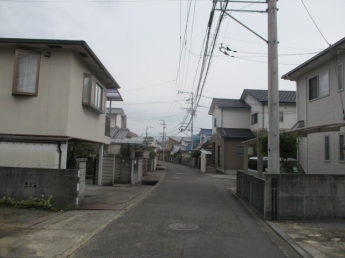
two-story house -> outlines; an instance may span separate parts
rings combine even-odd
[[[110,117],[110,127],[112,128],[116,128],[116,127],[124,129],[125,128],[127,128],[127,117],[125,114],[124,110],[121,108],[106,108],[106,112]]]
[[[345,37],[326,49],[283,76],[282,78],[288,80],[295,81],[297,85],[297,122],[292,129],[302,137],[298,154],[299,161],[305,171],[311,174],[345,174],[344,140],[345,138],[345,104],[344,81],[345,51]]]
[[[1,79],[0,88],[0,115],[1,119],[0,132],[0,166],[40,168],[66,168],[67,147],[69,142],[76,141],[99,143],[100,160],[102,160],[103,150],[103,145],[110,143],[110,124],[105,113],[106,109],[107,91],[110,90],[117,100],[122,100],[118,93],[119,85],[87,44],[83,41],[0,38],[0,75]],[[99,175],[102,175],[102,165],[99,161]]]
[[[207,142],[209,140],[211,140],[212,136],[212,129],[207,129],[201,128],[198,135],[199,135],[200,139],[199,137],[199,143],[201,146]]]
[[[244,147],[241,142],[254,138],[256,134],[266,134],[268,129],[268,90],[245,89],[240,99],[213,99],[209,111],[209,115],[212,115],[212,162],[218,171],[230,174],[236,173],[236,170],[243,169],[243,165]],[[280,130],[287,130],[291,128],[296,121],[296,92],[292,91],[280,91],[279,94],[280,103],[279,107],[280,123]],[[255,155],[255,151],[254,147],[249,147],[249,155]]]

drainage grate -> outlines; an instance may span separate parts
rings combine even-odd
[[[153,186],[157,184],[158,182],[158,180],[148,180],[146,181],[142,181],[143,186],[144,185],[148,185]]]
[[[175,230],[195,230],[199,228],[200,227],[195,224],[189,223],[174,223],[169,225],[169,228]]]

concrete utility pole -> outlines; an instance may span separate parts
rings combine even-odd
[[[268,149],[268,173],[272,173],[276,174],[280,173],[280,169],[279,128],[279,99],[278,64],[278,49],[277,26],[277,0],[267,0],[268,8],[267,7],[268,17],[268,100],[269,116]]]
[[[192,105],[191,112],[191,151],[193,148],[193,125],[194,111],[194,107],[193,109],[194,105],[193,92],[191,92],[191,105],[192,103],[191,107]]]
[[[187,109],[187,111],[190,111],[191,115],[191,151],[193,148],[193,121],[195,112],[194,109],[194,97],[193,92],[188,92],[178,91],[179,95],[180,93],[184,93],[191,94],[191,98],[187,100],[190,101],[191,101],[191,109]]]
[[[268,173],[276,174],[280,173],[280,152],[279,145],[280,147],[279,136],[279,100],[278,55],[277,21],[277,0],[266,0],[268,7],[266,11],[248,10],[216,9],[224,12],[228,16],[237,22],[257,36],[263,40],[268,44],[268,107],[269,111],[268,142]],[[246,12],[251,12],[268,13],[268,40],[266,40],[261,36],[236,19],[225,11]],[[263,4],[266,2],[250,1],[244,1],[238,0],[234,1],[230,0],[217,0],[223,2],[244,3]]]
[[[166,129],[165,125],[166,127],[165,120],[159,120],[163,122],[162,126],[163,124],[163,147],[162,145],[163,153],[163,161],[165,161],[164,156],[165,158],[165,129]]]

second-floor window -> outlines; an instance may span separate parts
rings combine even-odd
[[[329,75],[328,71],[326,71],[310,79],[309,80],[309,100],[311,100],[323,97],[329,95]]]
[[[344,162],[345,160],[344,146],[345,142],[345,134],[340,134],[339,137],[339,161]]]
[[[91,75],[85,74],[84,76],[83,97],[83,104],[92,108],[96,111],[100,113],[104,113],[105,105],[105,90],[101,84]]]
[[[326,162],[329,161],[330,161],[330,139],[329,135],[325,135],[325,147],[324,151],[325,153],[324,158]]]
[[[15,95],[26,95],[37,96],[38,92],[39,71],[40,63],[40,52],[35,52],[23,50],[15,50],[15,59],[14,72],[12,93]]]
[[[253,125],[258,123],[258,113],[254,113],[256,114],[252,114],[251,117],[251,124]]]
[[[284,122],[284,112],[279,112],[279,122]]]
[[[343,69],[343,65],[341,62],[339,65],[338,63],[337,70],[337,77],[338,91],[340,91],[344,90]]]
[[[214,127],[217,127],[218,125],[218,117],[214,118]]]

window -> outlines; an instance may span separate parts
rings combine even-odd
[[[252,125],[258,123],[258,113],[254,113],[256,114],[252,114],[251,117],[251,123]]]
[[[236,146],[236,155],[243,156],[244,154],[244,146]]]
[[[13,84],[12,93],[15,95],[26,95],[37,96],[38,92],[39,71],[40,63],[40,53],[22,50],[15,50],[15,62],[14,69]]]
[[[345,134],[340,134],[339,137],[339,161],[345,162],[343,161],[345,161],[345,157],[344,157],[345,155],[344,153],[345,149],[344,151],[345,145],[344,147],[345,141]]]
[[[100,113],[104,113],[105,101],[105,92],[104,87],[99,84],[95,78],[90,75],[84,75],[83,96],[83,104],[92,108],[96,111]]]
[[[325,161],[330,161],[330,138],[327,134],[327,136],[325,136]]]
[[[329,76],[328,71],[326,71],[310,79],[309,80],[309,100],[311,100],[323,97],[329,95]]]
[[[214,127],[217,127],[218,125],[218,117],[214,118]]]
[[[279,112],[279,122],[284,122],[284,112]]]
[[[342,64],[338,64],[337,69],[337,77],[338,87],[338,91],[340,91],[344,90],[343,74],[343,64],[341,63]]]

